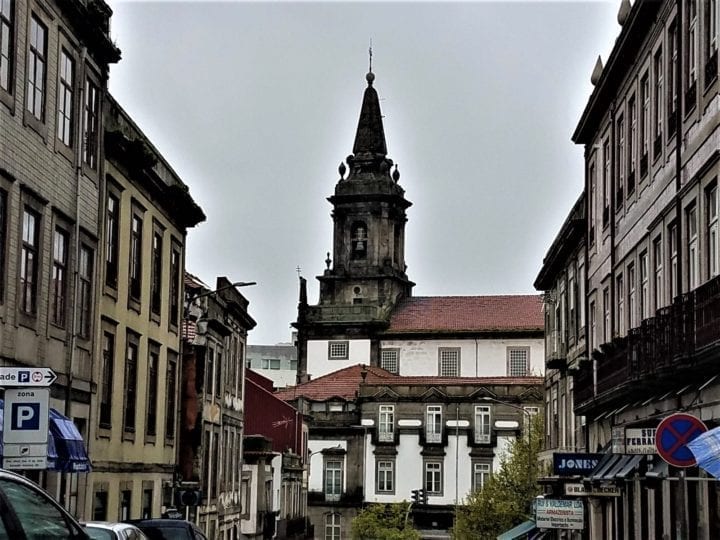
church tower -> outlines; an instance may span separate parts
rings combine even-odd
[[[404,252],[405,238],[406,211],[411,205],[399,183],[400,172],[388,155],[378,95],[373,85],[375,77],[371,70],[366,76],[368,86],[365,90],[352,154],[339,167],[339,178],[333,195],[327,199],[333,205],[332,214],[334,228],[332,254],[328,253],[325,272],[318,279],[320,283],[319,305],[308,306],[305,283],[302,279],[298,319],[295,325],[298,329],[298,350],[299,380],[305,380],[307,373],[307,340],[369,339],[371,343],[371,355],[363,363],[375,363],[377,341],[374,336],[387,326],[393,308],[401,298],[411,295],[414,284],[407,278]]]

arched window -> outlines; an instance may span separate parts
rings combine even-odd
[[[351,253],[352,259],[365,259],[367,255],[367,249],[368,239],[367,228],[364,222],[356,222],[352,224],[351,233],[351,243],[352,251]]]

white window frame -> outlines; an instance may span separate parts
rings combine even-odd
[[[687,38],[688,48],[687,54],[688,62],[688,77],[687,86],[689,89],[697,79],[697,70],[698,56],[697,52],[698,48],[697,38],[698,38],[697,25],[697,0],[688,0],[686,5],[688,6],[688,40]]]
[[[474,492],[482,489],[492,474],[492,464],[489,462],[473,462],[472,488]]]
[[[330,513],[325,516],[325,534],[324,536],[325,540],[341,540],[341,515],[338,513]]]
[[[381,351],[381,368],[395,374],[399,374],[399,364],[400,348],[383,348]]]
[[[688,276],[688,291],[691,291],[699,285],[699,259],[698,236],[697,209],[696,205],[692,204],[686,211],[687,232],[688,236],[687,238]]]
[[[349,341],[328,341],[328,360],[349,360]]]
[[[426,494],[429,495],[438,496],[443,494],[443,462],[439,461],[426,461],[424,465],[424,483]]]
[[[377,464],[376,487],[376,491],[379,493],[394,493],[395,489],[394,475],[395,469],[395,461],[388,459],[378,459]]]
[[[460,377],[460,348],[450,348],[442,347],[438,349],[438,375],[442,377]]]
[[[325,501],[339,501],[341,497],[343,490],[344,460],[340,457],[332,456],[334,457],[326,457],[324,463],[324,476],[323,481]]]
[[[641,79],[641,117],[640,127],[641,125],[641,155],[646,157],[649,153],[650,121],[650,88],[649,73],[647,70]]]
[[[664,116],[664,74],[663,51],[661,46],[655,53],[653,59],[654,80],[655,100],[654,106],[655,110],[655,138],[662,137]]]
[[[629,174],[633,174],[636,170],[637,139],[637,100],[634,94],[629,100],[630,134],[628,141],[629,167]]]
[[[426,417],[425,434],[427,443],[440,443],[442,440],[443,425],[442,427],[442,406],[438,405],[428,405],[426,409]]]
[[[654,287],[655,285],[654,298],[655,303],[654,307],[656,311],[664,305],[663,298],[664,289],[663,274],[663,248],[662,237],[658,235],[653,242],[654,272]]]
[[[617,335],[623,335],[625,332],[625,307],[624,302],[625,290],[623,273],[619,273],[616,277],[616,286],[617,308]]]
[[[610,341],[611,323],[611,312],[610,299],[609,288],[605,287],[603,290],[603,316],[604,314],[603,323],[603,342],[607,343]]]
[[[623,197],[627,196],[625,189],[625,176],[627,164],[626,144],[625,135],[625,120],[624,115],[620,114],[616,125],[618,156],[617,168],[618,172],[618,176],[617,187],[623,189]],[[622,200],[616,202],[616,207],[620,207]]]
[[[708,240],[708,270],[709,278],[712,278],[720,274],[720,245],[719,212],[720,202],[718,198],[718,186],[716,184],[707,191],[707,208],[708,224],[707,228]]]
[[[474,415],[474,442],[477,444],[491,444],[492,426],[492,408],[488,405],[476,405]]]
[[[677,283],[678,261],[677,238],[677,224],[674,224],[669,227],[669,236],[668,240],[669,246],[670,270],[669,279],[670,299],[671,303],[679,293]]]
[[[636,290],[636,280],[635,265],[634,262],[629,264],[627,268],[628,290],[628,329],[637,327],[637,313]]]
[[[512,377],[525,377],[530,376],[530,347],[507,347],[507,376]],[[523,361],[525,365],[522,375],[519,369],[517,369],[519,361]],[[525,357],[522,359],[520,358],[520,354]]]
[[[647,251],[643,251],[639,256],[640,274],[640,321],[644,320],[649,317],[649,287],[648,264],[648,256]]]
[[[394,405],[379,405],[378,432],[378,440],[381,442],[394,442]]]

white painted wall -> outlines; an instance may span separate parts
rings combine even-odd
[[[297,380],[297,370],[284,369],[276,370],[271,369],[251,368],[252,371],[256,372],[273,381],[274,387],[279,389],[295,385]]]
[[[243,508],[242,510],[244,514],[249,514],[250,518],[241,520],[241,532],[244,534],[255,534],[255,529],[256,525],[255,521],[257,513],[257,504],[259,487],[256,490],[258,474],[258,465],[254,464],[253,465],[243,464],[242,469],[243,471],[250,472],[250,487],[248,501],[248,508]]]
[[[439,372],[439,348],[460,348],[460,376],[473,377],[507,376],[507,347],[530,347],[530,365],[531,375],[542,376],[544,372],[544,339],[493,339],[415,340],[385,340],[381,342],[381,347],[400,349],[400,375],[409,376],[437,376]]]
[[[323,491],[323,463],[324,463],[322,451],[324,449],[340,447],[347,452],[347,440],[337,439],[339,440],[308,440],[308,449],[310,453],[308,491]],[[347,471],[347,467],[346,456],[343,456],[343,490],[347,485],[346,481]]]
[[[344,368],[359,364],[370,364],[370,340],[365,339],[363,340],[349,340],[349,352],[347,360],[328,360],[328,340],[309,340],[307,343],[307,371],[311,378],[315,379],[321,376]]]

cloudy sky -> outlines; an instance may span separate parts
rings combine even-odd
[[[209,219],[188,234],[187,269],[212,285],[219,274],[235,281],[257,281],[259,285],[242,289],[258,324],[249,337],[252,345],[289,341],[298,298],[298,266],[308,280],[311,303],[318,300],[317,280],[332,245],[331,195],[338,179],[337,166],[351,152],[368,68],[368,44],[372,38],[375,85],[381,99],[389,157],[398,163],[407,198],[412,201],[406,233],[408,276],[417,283],[415,296],[531,293],[544,255],[582,187],[582,149],[569,140],[592,88],[588,79],[599,53],[605,60],[619,31],[616,2],[269,3],[143,2],[113,0],[112,35],[122,51],[122,60],[111,69],[110,90],[188,185]]]

